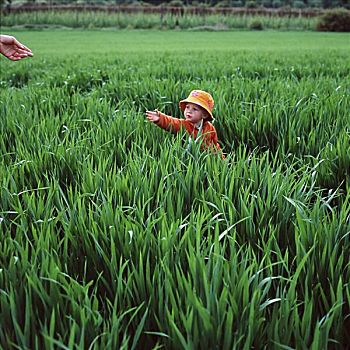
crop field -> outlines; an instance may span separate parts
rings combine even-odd
[[[34,31],[8,31],[33,50],[34,58],[14,63],[0,56],[0,349],[345,349],[350,342],[350,87],[349,35],[345,34],[287,32],[75,31],[64,30]],[[145,120],[145,110],[157,109],[180,118],[179,102],[194,88],[209,91],[215,100],[214,122],[226,159],[201,150],[196,142],[189,148],[188,135],[168,133]]]
[[[100,12],[86,11],[38,11],[34,12],[26,12],[3,14],[1,20],[2,26],[21,26],[27,28],[63,27],[70,28],[91,28],[140,29],[167,29],[220,30],[230,29],[232,30],[253,29],[258,27],[260,29],[289,30],[315,30],[318,19],[317,17],[289,16],[282,17],[276,16],[246,14],[242,15],[232,15],[224,16],[216,14],[205,15],[205,16],[187,14],[183,16],[173,15],[170,13],[161,14],[127,13],[109,13],[105,11]]]

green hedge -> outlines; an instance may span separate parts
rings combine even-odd
[[[350,10],[342,9],[338,9],[330,10],[325,13],[321,16],[317,25],[317,30],[321,31],[340,32],[350,32]]]

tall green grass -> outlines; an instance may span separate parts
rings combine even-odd
[[[171,52],[156,50],[156,54],[134,49],[111,58],[94,56],[86,49],[86,57],[74,56],[74,46],[69,57],[45,55],[17,63],[1,60],[0,139],[0,253],[0,343],[3,348],[40,349],[161,349],[217,349],[286,348],[305,349],[344,348],[349,342],[350,264],[350,173],[349,64],[343,49],[299,51],[215,50],[209,48],[188,53],[174,50],[175,42]],[[171,135],[144,120],[144,109],[158,108],[167,113],[181,116],[177,103],[194,87],[211,91],[215,100],[215,125],[227,160],[202,152],[195,145],[187,152],[187,135]],[[33,46],[40,34],[31,32]]]
[[[254,24],[259,23],[262,29],[287,30],[315,30],[318,18],[294,17],[263,16],[249,15],[207,15],[205,16],[186,14],[182,16],[176,16],[168,13],[164,14],[151,14],[135,13],[137,14],[79,11],[47,11],[39,12],[27,12],[3,14],[1,17],[1,25],[9,27],[16,26],[24,26],[28,28],[33,28],[43,26],[60,26],[72,28],[91,28],[140,29],[164,29],[229,30],[237,30],[254,28]]]

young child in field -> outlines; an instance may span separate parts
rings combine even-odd
[[[162,113],[157,110],[153,111],[146,111],[147,119],[165,130],[175,133],[179,132],[181,129],[185,129],[190,135],[195,140],[200,137],[201,145],[201,149],[208,149],[224,158],[221,148],[218,142],[217,134],[214,126],[210,123],[213,119],[212,111],[214,106],[214,100],[210,94],[201,90],[193,90],[190,94],[187,99],[179,101],[179,105],[184,114],[185,119],[180,119],[169,116]]]

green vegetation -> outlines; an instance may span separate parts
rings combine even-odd
[[[321,31],[340,32],[350,32],[350,11],[343,9],[336,9],[334,10],[330,10],[326,12],[321,16],[317,25],[317,29]]]
[[[110,5],[128,6],[132,7],[141,6],[147,7],[152,6],[160,6],[164,7],[168,6],[173,7],[181,7],[194,6],[207,8],[210,7],[220,7],[224,8],[231,7],[248,7],[253,8],[262,7],[273,8],[284,7],[307,8],[322,8],[349,7],[349,4],[347,0],[212,0],[208,1],[188,0],[150,0],[146,1],[130,0],[57,0],[53,1],[47,0],[0,0],[0,4],[20,4],[27,3],[31,4],[35,3],[44,4],[62,4],[66,5],[83,4]]]
[[[161,14],[127,13],[90,12],[70,11],[51,11],[39,12],[26,12],[12,13],[1,16],[1,25],[6,27],[19,26],[23,26],[27,28],[42,28],[57,27],[80,28],[104,28],[127,29],[177,29],[212,30],[214,31],[223,30],[249,29],[253,23],[260,22],[263,29],[286,30],[315,30],[317,21],[317,17],[288,17],[266,16],[250,14],[233,16],[225,16],[217,14],[202,16],[189,14],[184,16],[175,16],[170,13]]]
[[[34,51],[35,57],[15,63],[1,58],[0,87],[0,180],[0,347],[29,349],[248,349],[252,348],[341,349],[350,342],[349,324],[350,284],[350,121],[348,37],[340,33],[170,32],[57,31],[27,32],[12,32]],[[177,102],[195,87],[211,91],[215,100],[216,128],[227,160],[199,151],[196,144],[187,152],[187,135],[174,136],[145,121],[144,110],[156,108],[180,117]]]

